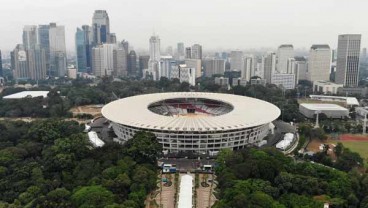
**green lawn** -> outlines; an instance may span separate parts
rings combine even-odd
[[[331,143],[335,143],[340,142],[344,145],[343,146],[348,148],[354,152],[356,152],[360,154],[363,159],[364,159],[367,164],[368,160],[368,141],[335,141]]]

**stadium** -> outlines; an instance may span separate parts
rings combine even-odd
[[[132,138],[137,130],[149,131],[155,134],[159,142],[167,152],[173,153],[182,152],[188,152],[207,153],[216,152],[223,148],[240,149],[250,144],[254,144],[260,142],[269,134],[271,123],[279,117],[280,113],[279,108],[272,104],[264,101],[253,98],[228,94],[195,92],[176,92],[172,93],[160,93],[140,95],[117,100],[105,105],[102,110],[102,115],[111,122],[114,131],[118,138],[117,141],[123,143]]]

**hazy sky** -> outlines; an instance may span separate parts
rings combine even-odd
[[[176,42],[184,42],[185,46],[197,43],[202,44],[205,49],[245,49],[265,47],[276,48],[279,44],[290,43],[296,48],[308,48],[313,44],[328,44],[332,47],[336,47],[338,34],[349,33],[359,33],[363,35],[362,47],[364,47],[368,36],[368,0],[362,0],[1,0],[0,15],[1,34],[0,39],[0,49],[8,50],[14,48],[17,43],[21,43],[23,26],[29,24],[46,24],[50,22],[55,22],[66,27],[66,42],[68,50],[74,50],[74,35],[76,28],[84,24],[91,24],[94,10],[99,9],[107,10],[110,18],[110,31],[116,33],[118,40],[126,39],[137,49],[148,49],[148,40],[154,31],[160,36],[162,49],[170,45],[176,48]]]

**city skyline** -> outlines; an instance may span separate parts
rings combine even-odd
[[[333,49],[337,47],[337,36],[341,34],[362,34],[362,49],[365,45],[365,38],[368,33],[368,28],[362,20],[366,14],[364,10],[366,3],[360,0],[352,1],[355,3],[338,0],[328,0],[320,2],[317,8],[308,1],[300,0],[294,1],[286,0],[274,2],[269,0],[251,1],[239,1],[233,4],[224,4],[223,0],[198,2],[192,1],[145,1],[127,2],[99,1],[95,0],[89,1],[76,1],[67,0],[62,2],[56,1],[37,0],[30,2],[23,0],[15,0],[0,8],[0,23],[7,29],[0,41],[1,49],[10,50],[18,43],[22,42],[22,30],[25,25],[38,25],[53,22],[65,26],[66,34],[66,46],[68,51],[75,51],[75,43],[74,36],[77,27],[86,24],[91,25],[94,10],[106,10],[110,19],[110,27],[112,32],[116,33],[118,40],[128,40],[136,50],[148,50],[148,39],[155,31],[162,41],[162,50],[168,46],[176,47],[177,42],[183,42],[185,47],[198,43],[203,46],[204,50],[229,49],[275,48],[282,44],[293,44],[296,49],[303,48],[307,49],[314,44],[329,44]],[[356,11],[348,16],[339,15],[346,9],[352,9]],[[165,12],[159,12],[163,9],[162,5],[165,5]],[[13,16],[10,22],[8,16]],[[138,17],[136,10],[140,10]]]

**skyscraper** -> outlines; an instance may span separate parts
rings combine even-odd
[[[27,54],[25,48],[22,44],[18,44],[15,48],[11,53],[11,61],[12,65],[13,75],[15,79],[29,79],[29,74],[27,58]]]
[[[337,58],[336,73],[335,82],[338,84],[342,84],[345,86],[353,87],[358,86],[359,68],[360,49],[361,41],[361,34],[345,34],[343,35],[339,35],[338,40]]]
[[[250,79],[253,75],[254,77],[256,62],[255,64],[256,60],[254,57],[255,56],[246,56],[244,59],[244,66],[241,71],[241,75],[242,79],[245,79],[246,81],[250,81]]]
[[[144,71],[148,69],[148,64],[150,57],[146,55],[147,56],[139,56],[139,72],[137,76],[140,77],[142,77]]]
[[[202,46],[198,44],[194,44],[192,47],[192,51],[191,51],[192,53],[191,58],[194,59],[202,59]]]
[[[136,52],[133,50],[132,49],[129,53],[128,58],[128,74],[132,76],[137,76],[137,59]]]
[[[87,47],[85,38],[85,34],[83,30],[79,28],[78,27],[75,36],[76,51],[77,59],[76,63],[78,71],[79,72],[87,72],[87,51],[86,47]]]
[[[236,51],[231,51],[230,56],[230,70],[233,71],[242,71],[244,66],[243,57],[243,52],[238,50]]]
[[[84,41],[85,47],[86,53],[85,51],[86,57],[86,70],[89,74],[90,73],[93,71],[91,70],[92,66],[92,55],[93,39],[92,28],[88,25],[83,25],[82,28],[84,36]]]
[[[116,48],[113,53],[114,71],[114,76],[122,77],[123,76],[127,76],[128,72],[128,55],[124,48]]]
[[[185,59],[191,59],[192,57],[192,51],[191,47],[186,47],[185,50]]]
[[[176,63],[172,56],[162,56],[160,62],[160,72],[159,77],[165,77],[170,79],[171,75],[172,67],[173,67],[177,64]]]
[[[309,56],[308,71],[307,76],[307,80],[313,82],[319,80],[329,81],[330,76],[331,64],[331,50],[329,46],[330,45],[313,45],[310,49]]]
[[[180,42],[178,43],[177,44],[177,59],[179,60],[183,60],[185,57],[185,52],[184,43]]]
[[[160,40],[158,36],[153,35],[149,40],[149,52],[150,57],[148,69],[148,74],[153,77],[151,78],[154,80],[158,80],[160,79],[159,74],[160,68],[160,64],[159,64],[161,56],[160,51]]]
[[[283,45],[279,46],[277,54],[277,64],[276,68],[279,73],[287,73],[287,65],[288,59],[294,57],[294,52],[293,45]]]
[[[50,58],[50,51],[49,34],[49,25],[39,25],[38,28],[38,44],[39,44],[41,48],[45,50],[46,58],[46,71],[49,76]]]
[[[49,35],[50,57],[50,75],[59,77],[67,75],[66,74],[66,67],[67,69],[66,56],[65,35],[65,30],[64,26],[57,26],[56,23],[50,23],[49,28]]]
[[[23,44],[26,50],[27,49],[34,49],[37,44],[37,26],[35,25],[25,25],[23,29]]]
[[[276,54],[271,52],[266,55],[264,59],[264,78],[266,81],[266,82],[270,84],[271,82],[272,76],[275,72],[276,68]]]
[[[225,60],[221,59],[207,59],[203,60],[204,69],[204,73],[206,77],[211,77],[216,74],[220,74],[223,75],[225,71]]]
[[[109,18],[107,12],[104,10],[96,10],[93,15],[92,21],[93,41],[95,45],[101,44],[104,43],[109,43],[110,33],[110,27]]]
[[[45,79],[46,77],[46,55],[45,50],[38,45],[37,45],[32,49],[28,49],[27,52],[27,57],[29,73],[29,78],[33,80],[38,80]]]
[[[110,76],[112,73],[114,69],[114,50],[116,49],[116,45],[114,44],[105,44],[94,47],[92,50],[92,67],[93,73],[97,76],[101,77],[106,76]]]

